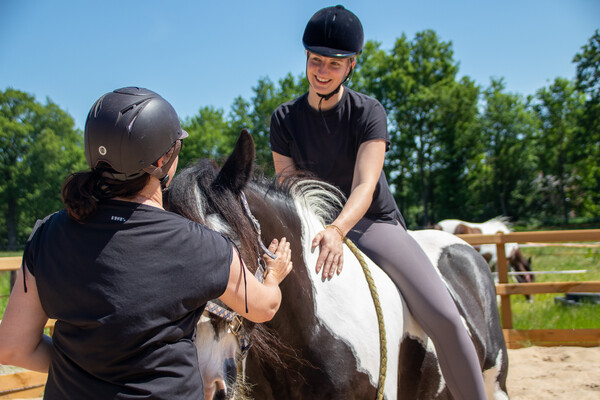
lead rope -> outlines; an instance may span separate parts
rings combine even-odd
[[[379,329],[380,349],[380,362],[379,381],[376,399],[378,400],[382,400],[384,395],[384,390],[387,368],[387,342],[383,314],[375,283],[367,264],[361,252],[351,240],[347,238],[344,238],[344,242],[356,257],[362,268],[367,281],[376,311]]]

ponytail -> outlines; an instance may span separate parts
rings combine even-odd
[[[98,178],[96,170],[78,172],[71,174],[64,180],[61,192],[62,200],[66,207],[67,212],[70,217],[81,223],[96,210],[98,198],[96,197],[94,192],[97,185]]]
[[[87,171],[77,172],[69,175],[64,181],[61,189],[62,200],[65,205],[68,215],[79,223],[83,223],[88,217],[96,211],[98,203],[103,200],[118,197],[130,197],[135,195],[141,191],[146,185],[151,176],[145,173],[135,179],[124,181],[110,178],[112,175],[111,170],[108,166],[105,168],[100,167]]]

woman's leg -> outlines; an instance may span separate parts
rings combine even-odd
[[[363,218],[347,236],[370,258],[386,272],[399,288],[413,316],[431,338],[435,346],[443,375],[450,391],[456,399],[487,399],[479,361],[473,344],[461,320],[458,310],[445,285],[420,246],[399,224],[376,223]]]

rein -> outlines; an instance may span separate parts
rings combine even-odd
[[[356,257],[360,264],[368,284],[371,295],[376,311],[379,328],[380,350],[380,366],[378,390],[377,391],[376,400],[382,400],[384,395],[384,391],[387,368],[387,342],[382,309],[376,286],[367,264],[361,252],[351,240],[347,238],[344,238],[344,242]]]

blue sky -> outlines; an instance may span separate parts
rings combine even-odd
[[[88,111],[94,101],[104,93],[122,86],[142,86],[156,91],[173,104],[182,119],[195,115],[202,106],[213,106],[228,112],[237,95],[250,100],[253,88],[261,77],[268,77],[275,82],[290,72],[295,75],[303,73],[305,59],[301,39],[306,21],[320,8],[339,3],[310,0],[295,1],[253,0],[206,1],[104,0],[100,1],[72,0],[0,0],[0,91],[10,87],[33,94],[43,104],[47,96],[75,118],[77,127],[83,128]],[[454,58],[460,65],[459,76],[467,75],[483,87],[489,86],[490,77],[504,78],[508,91],[528,95],[553,82],[556,77],[572,79],[575,74],[574,56],[600,26],[600,0],[506,0],[502,1],[472,0],[373,0],[367,1],[349,0],[341,3],[358,15],[364,26],[366,39],[379,41],[387,51],[404,32],[411,41],[417,32],[432,28],[443,41],[453,43]]]

